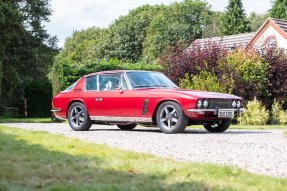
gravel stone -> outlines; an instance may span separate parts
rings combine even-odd
[[[93,125],[89,131],[76,132],[71,129],[67,123],[5,123],[3,125],[11,126],[29,130],[46,131],[53,134],[57,134],[86,141],[100,144],[104,144],[122,149],[151,154],[158,156],[181,161],[188,161],[206,163],[205,162],[238,167],[253,173],[267,175],[276,177],[287,178],[287,138],[283,136],[284,130],[277,129],[269,130],[228,130],[223,133],[210,133],[203,129],[186,129],[185,132],[178,134],[162,134],[158,128],[152,128],[138,127],[130,131],[124,131],[119,129],[115,126],[103,125]]]

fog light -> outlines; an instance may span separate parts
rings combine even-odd
[[[202,107],[203,103],[201,99],[200,98],[197,102],[197,107],[200,108]]]

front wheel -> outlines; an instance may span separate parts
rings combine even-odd
[[[162,103],[159,107],[157,111],[156,118],[157,124],[162,132],[165,133],[171,134],[172,133],[179,133],[185,130],[186,127],[188,122],[188,119],[184,113],[181,107],[178,103],[170,101],[168,101],[163,103]]]
[[[222,120],[221,120],[217,122],[211,122],[204,124],[204,127],[207,131],[212,132],[222,132],[226,131],[229,127],[231,123],[231,119],[224,119]]]
[[[91,127],[92,123],[88,114],[88,112],[84,104],[79,102],[75,102],[69,107],[68,114],[68,121],[71,128],[76,131],[87,131]]]

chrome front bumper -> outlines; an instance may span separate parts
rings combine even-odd
[[[205,112],[214,112],[212,113],[217,114],[219,110],[228,111],[233,111],[239,113],[237,114],[244,112],[245,110],[244,108],[236,109],[231,109],[217,108],[215,109],[189,109],[186,111],[193,113],[205,114]]]
[[[61,112],[61,109],[58,109],[55,108],[51,109],[51,112]]]

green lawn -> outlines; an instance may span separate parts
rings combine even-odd
[[[231,125],[229,129],[287,129],[287,126],[285,125]],[[201,129],[201,128],[203,129],[204,128],[203,125],[191,125],[193,126],[188,126],[188,128],[197,128]]]
[[[232,125],[231,124],[230,129],[287,129],[287,126],[285,125]]]
[[[0,115],[0,123],[51,123],[52,121],[51,122],[51,117],[34,118],[29,118],[21,117],[17,118],[13,117],[1,117]]]
[[[92,190],[144,190],[148,191],[155,190],[172,190],[176,191],[193,190],[199,191],[216,190],[220,191],[227,190],[248,190],[253,191],[258,190],[279,191],[287,190],[287,180],[252,174],[236,168],[227,167],[210,164],[205,164],[182,162],[178,162],[149,155],[125,151],[113,148],[103,145],[89,143],[44,132],[28,131],[4,126],[0,126],[0,190],[22,191],[29,190],[73,191]]]

